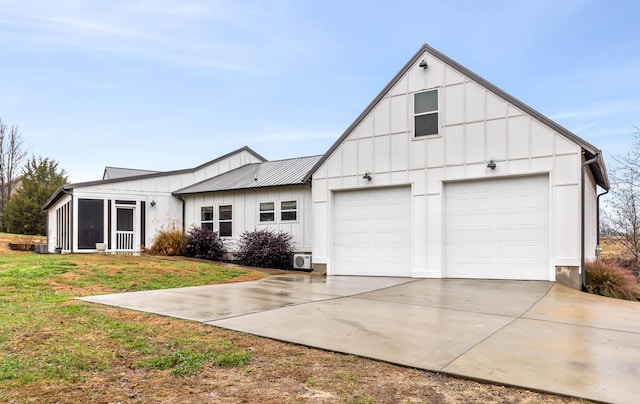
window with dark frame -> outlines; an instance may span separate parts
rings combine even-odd
[[[275,202],[263,202],[259,204],[259,222],[275,222]]]
[[[214,222],[213,224],[214,219],[213,206],[204,206],[202,207],[201,208],[201,228],[203,229],[207,229],[213,231],[214,229]]]
[[[219,237],[232,237],[232,205],[219,205],[219,220],[218,218],[219,225]]]
[[[414,136],[421,136],[438,135],[438,89],[426,91],[414,94]]]
[[[282,201],[281,204],[280,211],[281,217],[281,221],[297,221],[297,201]]]

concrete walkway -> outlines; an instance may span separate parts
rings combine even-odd
[[[274,276],[253,282],[87,297],[82,300],[198,321],[220,327],[329,350],[353,354],[413,367],[497,383],[518,386],[605,402],[636,403],[640,394],[640,304],[585,294],[551,282],[389,278],[371,277],[322,277],[306,274],[287,274]]]

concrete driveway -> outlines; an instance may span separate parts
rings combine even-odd
[[[640,395],[640,304],[585,294],[551,282],[389,278],[371,277],[322,277],[305,274],[287,274],[273,276],[254,282],[128,293],[89,297],[82,300],[197,321],[220,327],[324,349],[358,355],[413,367],[476,379],[608,402],[635,403]]]

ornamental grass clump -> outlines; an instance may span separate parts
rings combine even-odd
[[[184,256],[210,260],[220,260],[226,252],[224,245],[217,232],[205,228],[195,227],[187,232],[184,252]]]
[[[269,268],[292,269],[293,244],[291,234],[283,232],[276,232],[266,229],[264,230],[257,230],[250,232],[245,231],[241,234],[240,247],[237,253],[237,260],[244,265],[258,267]]]
[[[599,260],[585,264],[586,282],[586,290],[590,293],[608,297],[635,301],[640,300],[640,287],[637,282],[635,276],[627,270],[614,263],[610,263]]]
[[[163,256],[173,256],[182,255],[185,245],[185,235],[183,231],[174,228],[170,230],[160,230],[155,238],[152,246],[147,251],[149,254]]]

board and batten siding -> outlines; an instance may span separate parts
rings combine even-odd
[[[73,251],[78,251],[78,236],[77,205],[78,199],[95,199],[104,200],[106,213],[107,200],[112,200],[115,207],[115,200],[136,201],[136,207],[134,221],[140,224],[141,216],[141,203],[145,201],[145,236],[143,241],[138,231],[135,236],[135,250],[140,249],[143,245],[147,247],[151,246],[159,230],[182,229],[182,202],[171,194],[172,192],[205,179],[222,174],[247,164],[262,162],[255,154],[245,150],[241,150],[224,158],[214,160],[193,170],[183,170],[144,176],[140,178],[111,180],[91,182],[86,185],[80,184],[72,189],[73,197]],[[50,237],[56,233],[55,211],[63,200],[67,200],[71,196],[65,196],[49,209],[49,221],[48,225],[49,243],[49,251],[54,251],[56,242]],[[105,241],[107,237],[107,218],[105,213]],[[114,220],[111,227],[115,226]]]
[[[314,263],[327,264],[327,273],[331,275],[333,202],[334,191],[372,187],[410,185],[412,202],[411,273],[413,277],[443,277],[443,184],[449,181],[481,179],[538,174],[546,174],[549,178],[549,280],[555,280],[555,265],[579,266],[580,260],[580,172],[581,150],[579,146],[426,52],[427,70],[416,64],[406,72],[347,136],[313,174],[312,193],[315,234],[313,245]],[[439,105],[439,134],[414,138],[413,133],[413,94],[430,89],[438,89]],[[487,164],[492,159],[496,164],[495,170],[488,169]],[[372,181],[362,179],[366,172],[371,173]]]
[[[201,207],[206,206],[214,206],[214,231],[218,229],[219,218],[218,207],[222,205],[232,205],[232,228],[233,236],[225,241],[228,248],[235,249],[242,232],[264,229],[270,229],[276,231],[281,231],[292,234],[296,252],[310,252],[312,247],[313,229],[313,222],[311,206],[311,192],[308,185],[298,185],[249,190],[227,191],[189,195],[184,195],[185,205],[185,222],[187,230],[201,224]],[[297,201],[297,221],[282,221],[280,217],[280,204],[284,201]],[[275,213],[275,222],[259,222],[259,206],[260,202],[274,202],[276,206]]]

